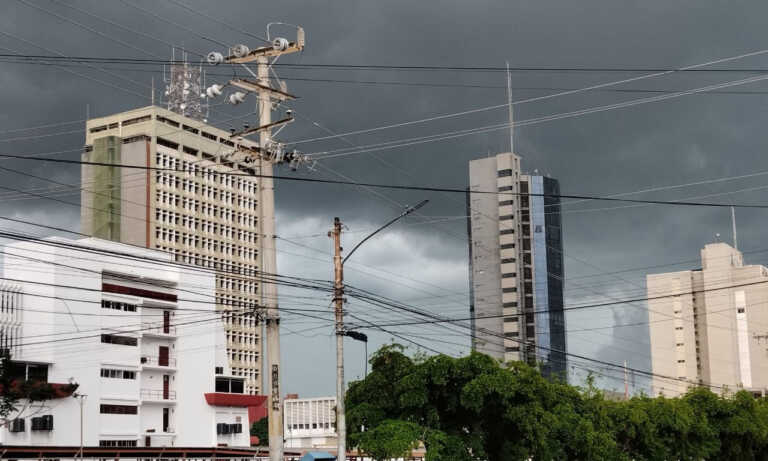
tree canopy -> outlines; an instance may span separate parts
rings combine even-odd
[[[351,383],[346,397],[348,442],[377,460],[399,457],[421,444],[425,447],[427,460],[456,461],[483,460],[653,460],[768,460],[768,403],[743,391],[723,396],[699,387],[678,398],[637,396],[625,401],[610,400],[591,385],[581,388],[544,378],[537,369],[520,362],[502,365],[488,356],[476,353],[458,359],[442,355],[413,359],[398,345],[388,345],[376,352],[371,359],[372,370],[364,380]]]

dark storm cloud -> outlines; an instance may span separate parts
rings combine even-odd
[[[408,2],[404,1],[212,2],[186,0],[193,8],[259,35],[269,20],[301,24],[307,31],[308,47],[301,57],[284,58],[286,62],[479,66],[529,66],[678,67],[764,48],[765,2],[663,1],[627,2],[478,1]],[[607,194],[767,170],[765,94],[703,94],[517,129],[515,150],[524,157],[524,166],[558,178],[565,193]],[[727,209],[640,208],[564,214],[567,277],[697,258],[699,248],[719,233],[730,239]],[[148,104],[152,75],[160,88],[163,69],[149,66],[141,72],[112,64],[114,76],[81,66],[66,69],[128,89],[128,93],[51,66],[0,63],[0,131],[85,118],[86,106],[92,115],[103,115]],[[303,118],[280,134],[287,141],[327,135],[306,118],[338,133],[503,103],[504,88],[457,88],[340,84],[288,81],[290,90],[302,97],[293,106]],[[283,181],[278,184],[279,233],[286,235],[325,233],[335,215],[359,228],[374,227],[398,213],[401,205],[431,199],[423,215],[454,218],[466,214],[463,195],[393,191],[371,191],[345,186],[320,186]],[[340,158],[323,166],[360,181],[466,187],[467,161],[507,149],[507,135],[495,132]],[[465,223],[460,219],[394,229],[354,256],[358,263],[427,282],[419,288],[436,293],[441,286],[467,294]],[[69,55],[152,58],[13,0],[1,4],[0,31]],[[75,1],[71,5],[193,51],[190,60],[219,46],[116,1]],[[283,77],[474,84],[504,87],[504,76],[499,73],[352,71],[279,69]],[[503,109],[438,122],[300,145],[306,151],[317,152],[505,122]],[[301,371],[317,363],[331,366],[331,338],[325,334],[308,338],[297,334],[282,348],[287,360],[297,363],[285,389],[322,394],[333,392],[329,374],[325,388],[300,384]],[[514,73],[515,100],[547,94],[529,87],[576,88],[637,75],[624,73]],[[517,120],[641,98],[652,94],[599,91],[516,106]],[[258,44],[253,39],[166,2],[135,1],[137,5],[221,42]],[[168,46],[118,28],[49,0],[25,0],[159,56],[169,56]],[[629,339],[641,350],[629,362],[647,365],[646,330],[639,328],[617,339],[595,334],[590,345],[575,339],[569,343],[573,351],[619,362]],[[2,213],[77,228],[78,207],[45,200],[0,202]],[[29,153],[81,148],[82,133],[10,142],[1,139],[83,127],[76,124],[32,132],[0,133],[0,152]],[[281,258],[281,273],[329,278],[330,259],[324,254],[285,244],[283,250],[320,259],[313,261],[290,255]],[[748,74],[696,74],[640,81],[621,88],[686,89],[741,78]],[[761,249],[766,214],[759,210],[738,210],[740,240],[744,249]],[[428,296],[403,286],[403,279],[385,280],[349,271],[352,282],[404,300]],[[2,160],[1,165],[75,184],[79,181],[79,168]],[[681,198],[759,186],[765,180],[759,179],[648,194],[655,198]],[[569,325],[644,320],[643,314],[628,308],[569,316]],[[42,181],[0,172],[0,185],[24,189],[54,187]],[[615,291],[643,292],[643,272],[624,274],[633,284],[613,278]],[[1,34],[0,47],[34,55],[48,52]],[[253,111],[252,103],[238,107],[220,106],[210,117],[214,122]],[[760,190],[716,197],[711,200],[762,201]],[[359,374],[363,357],[351,346],[350,375]],[[729,64],[733,66],[764,67],[768,58],[753,58]],[[327,238],[300,240],[305,244],[327,251]],[[574,209],[609,207],[603,202],[574,205]],[[733,89],[768,90],[768,85],[759,83]],[[458,294],[450,299],[452,310],[467,299]],[[324,168],[308,176],[336,178]],[[574,291],[568,302],[581,300],[585,292]],[[77,193],[59,199],[78,203]],[[764,253],[746,259],[762,263]],[[346,248],[360,237],[350,233]],[[209,74],[209,82],[227,77]],[[309,349],[322,358],[304,356]],[[381,333],[378,342],[391,340]]]

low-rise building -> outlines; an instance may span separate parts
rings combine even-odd
[[[4,445],[78,446],[81,439],[89,447],[190,447],[249,447],[249,407],[259,406],[265,398],[246,394],[244,376],[232,376],[226,351],[226,339],[222,323],[222,313],[216,312],[215,271],[176,263],[168,253],[97,239],[74,240],[53,238],[8,245],[3,250],[3,278],[10,286],[1,287],[0,337],[22,378],[62,384],[78,383],[76,394],[25,407],[12,423],[0,429],[0,442]]]
[[[337,445],[336,422],[336,397],[300,398],[294,395],[288,395],[284,401],[284,423],[285,447],[293,449],[330,449],[335,450]]]

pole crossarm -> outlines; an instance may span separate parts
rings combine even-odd
[[[294,121],[294,117],[291,116],[271,123],[269,124],[257,127],[254,127],[235,132],[230,135],[230,139],[241,136],[246,136],[254,133],[273,128],[277,126],[283,125]]]
[[[224,57],[223,61],[227,63],[246,63],[254,61],[261,57],[276,57],[285,54],[299,52],[303,51],[305,44],[305,34],[303,28],[299,27],[297,30],[297,36],[296,41],[292,42],[275,40],[272,46],[259,47],[250,51],[243,56],[236,56],[234,53]]]
[[[234,79],[229,81],[229,85],[245,90],[249,92],[258,93],[264,91],[269,92],[271,97],[283,101],[297,99],[297,96],[291,94],[284,91],[273,88],[269,85],[242,78]]]

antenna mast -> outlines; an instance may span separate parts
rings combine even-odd
[[[512,91],[512,82],[510,70],[509,66],[509,62],[507,60],[506,64],[507,80],[507,92],[508,112],[509,128],[510,148],[510,152],[514,154],[514,118],[513,114]]]
[[[733,243],[734,249],[738,250],[738,242],[736,225],[735,214],[735,207],[731,206],[731,215],[732,227]]]

